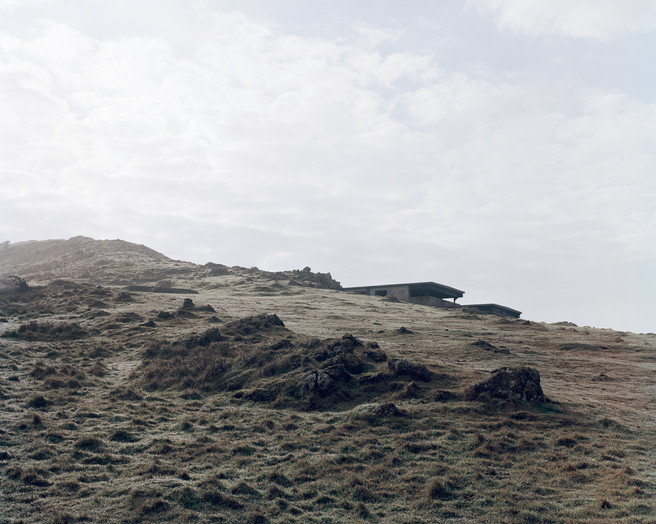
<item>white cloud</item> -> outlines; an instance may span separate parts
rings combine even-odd
[[[414,52],[396,45],[397,34],[367,26],[340,40],[299,37],[237,12],[197,12],[203,29],[174,39],[195,41],[181,54],[166,36],[99,36],[62,22],[42,21],[30,25],[30,31],[0,32],[0,183],[0,238],[20,239],[73,236],[120,237],[148,244],[174,257],[285,269],[310,265],[353,284],[367,280],[437,280],[480,293],[480,301],[495,300],[522,309],[528,293],[542,304],[535,312],[550,321],[562,305],[552,299],[554,292],[565,292],[577,277],[594,292],[591,275],[630,287],[632,270],[644,272],[645,260],[653,259],[656,193],[652,181],[656,114],[654,104],[615,90],[581,87],[543,97],[527,75],[502,73],[480,67],[444,68],[429,51]],[[519,281],[508,291],[508,280]]]
[[[355,30],[366,42],[370,47],[374,48],[382,43],[389,42],[393,42],[399,39],[403,32],[399,30],[391,30],[365,24],[357,24]]]
[[[626,32],[652,30],[656,28],[656,3],[650,0],[475,0],[468,0],[467,4],[481,13],[489,13],[493,15],[499,28],[505,30],[532,35],[544,35],[555,34],[583,38],[606,39]]]

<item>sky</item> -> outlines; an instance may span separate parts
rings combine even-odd
[[[499,303],[522,311],[525,319],[656,333],[656,2],[649,0],[374,0],[314,2],[287,0],[0,0],[0,240],[21,241],[83,236],[125,240],[146,245],[176,259],[200,263],[213,262],[275,271],[306,267],[331,274],[345,286],[433,280],[466,291],[462,303]]]

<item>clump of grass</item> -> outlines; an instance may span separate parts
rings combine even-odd
[[[50,401],[46,399],[43,395],[35,395],[27,403],[28,407],[31,407],[37,409],[42,409],[47,407],[50,403]]]
[[[27,457],[36,461],[41,461],[49,459],[53,457],[53,451],[46,447],[42,447]]]
[[[5,332],[1,336],[7,338],[15,338],[23,340],[32,341],[72,340],[82,338],[88,335],[88,332],[82,328],[79,324],[64,322],[58,324],[50,322],[39,322],[33,321],[26,324],[22,324],[18,329]]]
[[[292,481],[283,474],[277,472],[273,472],[268,475],[268,480],[280,486],[285,487],[292,487]]]
[[[577,444],[577,440],[575,438],[569,437],[560,437],[556,442],[556,446],[566,447],[570,448],[575,446]]]
[[[246,482],[242,481],[234,487],[232,488],[231,493],[234,495],[247,495],[253,497],[260,497],[261,493]]]
[[[119,442],[123,443],[132,442],[139,440],[135,435],[125,430],[120,429],[114,431],[110,438],[111,441],[115,442]]]
[[[41,473],[33,469],[29,470],[24,472],[19,476],[23,483],[33,486],[40,487],[46,487],[52,485]]]
[[[426,495],[429,501],[442,500],[446,500],[451,499],[452,495],[446,484],[443,480],[439,479],[432,479],[429,483],[426,488]]]
[[[93,365],[88,371],[90,374],[96,377],[103,377],[107,375],[108,374],[108,370],[107,368],[102,362],[96,361]]]
[[[103,446],[103,442],[96,437],[92,436],[85,436],[78,439],[75,443],[75,448],[84,451],[99,451]]]
[[[161,513],[170,508],[170,504],[164,500],[160,497],[153,498],[149,498],[141,502],[136,509],[135,513],[146,516],[157,513]]]
[[[362,502],[361,501],[357,503],[356,504],[353,510],[356,516],[357,515],[359,518],[364,519],[368,519],[372,516],[370,511],[366,505]]]
[[[201,496],[201,500],[205,503],[217,507],[223,507],[231,509],[239,509],[243,508],[243,504],[237,500],[221,493],[219,491],[210,489],[203,492]]]
[[[247,523],[252,524],[266,524],[270,521],[263,513],[258,510],[254,510],[246,514],[245,518]]]
[[[185,388],[216,389],[218,383],[223,374],[230,369],[230,362],[215,348],[211,346],[190,349],[186,348],[172,351],[173,355],[168,358],[157,358],[145,364],[141,376],[141,381],[148,390],[164,389],[175,386]]]

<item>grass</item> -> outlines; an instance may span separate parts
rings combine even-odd
[[[129,301],[117,289],[59,283],[42,289],[20,304],[24,313],[10,314],[6,332],[30,334],[2,338],[0,353],[2,427],[0,431],[0,488],[6,520],[29,522],[135,521],[312,522],[472,522],[493,520],[499,522],[649,522],[656,521],[653,434],[646,413],[652,380],[654,337],[621,334],[627,344],[611,352],[598,349],[617,346],[615,332],[536,323],[500,322],[492,317],[465,315],[276,282],[255,271],[232,269],[189,281],[173,281],[170,287],[199,289],[195,303],[212,303],[212,309],[192,308],[193,316],[178,315],[184,296],[132,292]],[[482,393],[470,401],[465,393],[503,367],[538,368],[549,404]],[[112,317],[85,317],[88,303],[101,296]],[[86,333],[78,339],[56,329],[64,323]],[[136,317],[156,322],[154,328],[114,319]],[[471,342],[483,339],[509,351],[494,351]],[[599,383],[601,372],[614,379]],[[33,321],[23,322],[20,317],[34,315]]]
[[[32,321],[21,325],[18,329],[4,332],[2,336],[6,338],[16,338],[28,341],[41,341],[78,339],[86,336],[89,334],[77,323],[62,322],[60,323]]]

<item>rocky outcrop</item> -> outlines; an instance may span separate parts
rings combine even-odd
[[[545,402],[545,397],[540,384],[540,373],[535,369],[530,367],[522,366],[513,368],[506,367],[494,370],[489,378],[470,387],[466,390],[464,395],[466,400],[475,400],[485,396],[492,398],[510,399],[531,402]]]
[[[406,376],[423,381],[427,382],[431,380],[433,376],[432,372],[429,369],[422,365],[414,363],[406,359],[393,359],[388,362],[388,368],[398,376]]]
[[[23,291],[29,289],[27,282],[21,277],[11,275],[13,276],[1,277],[0,280],[0,293],[5,292],[10,292]]]

